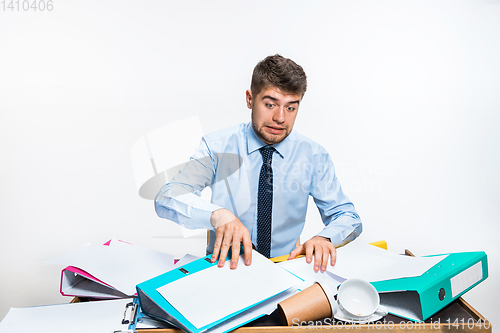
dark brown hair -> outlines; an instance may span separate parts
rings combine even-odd
[[[305,93],[307,88],[307,77],[302,67],[293,61],[278,54],[267,57],[256,65],[253,72],[251,84],[251,88],[252,94],[257,95],[264,89],[272,86],[277,88],[288,94],[297,94],[302,97]]]

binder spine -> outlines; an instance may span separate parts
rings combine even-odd
[[[466,261],[463,257],[457,254],[451,254],[445,259],[426,273],[428,282],[425,287],[419,291],[422,301],[422,320],[426,320],[434,314],[475,286],[488,277],[487,260],[487,255],[483,252],[471,252]]]

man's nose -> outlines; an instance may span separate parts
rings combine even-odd
[[[285,120],[285,108],[283,107],[278,107],[273,115],[273,121],[280,124],[284,122]]]

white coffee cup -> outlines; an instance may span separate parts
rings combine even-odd
[[[337,300],[338,309],[344,318],[360,321],[368,319],[375,314],[379,315],[382,317],[388,314],[387,308],[381,305],[379,295],[376,289],[367,281],[359,279],[347,279],[342,283],[338,289]]]

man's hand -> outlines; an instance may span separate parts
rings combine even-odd
[[[230,246],[232,247],[232,254],[230,268],[234,270],[237,266],[240,252],[240,244],[242,243],[244,247],[244,259],[247,266],[251,264],[252,254],[252,244],[250,235],[248,230],[235,215],[226,209],[220,209],[213,212],[211,216],[211,224],[215,227],[216,237],[213,254],[210,262],[214,263],[219,256],[218,266],[223,268]]]
[[[307,263],[312,263],[312,257],[314,254],[314,270],[319,272],[320,266],[322,271],[326,271],[330,255],[331,257],[331,265],[334,266],[336,258],[336,250],[334,246],[329,239],[319,236],[315,236],[298,247],[290,253],[288,260],[294,259],[297,255],[301,254],[305,254]]]

